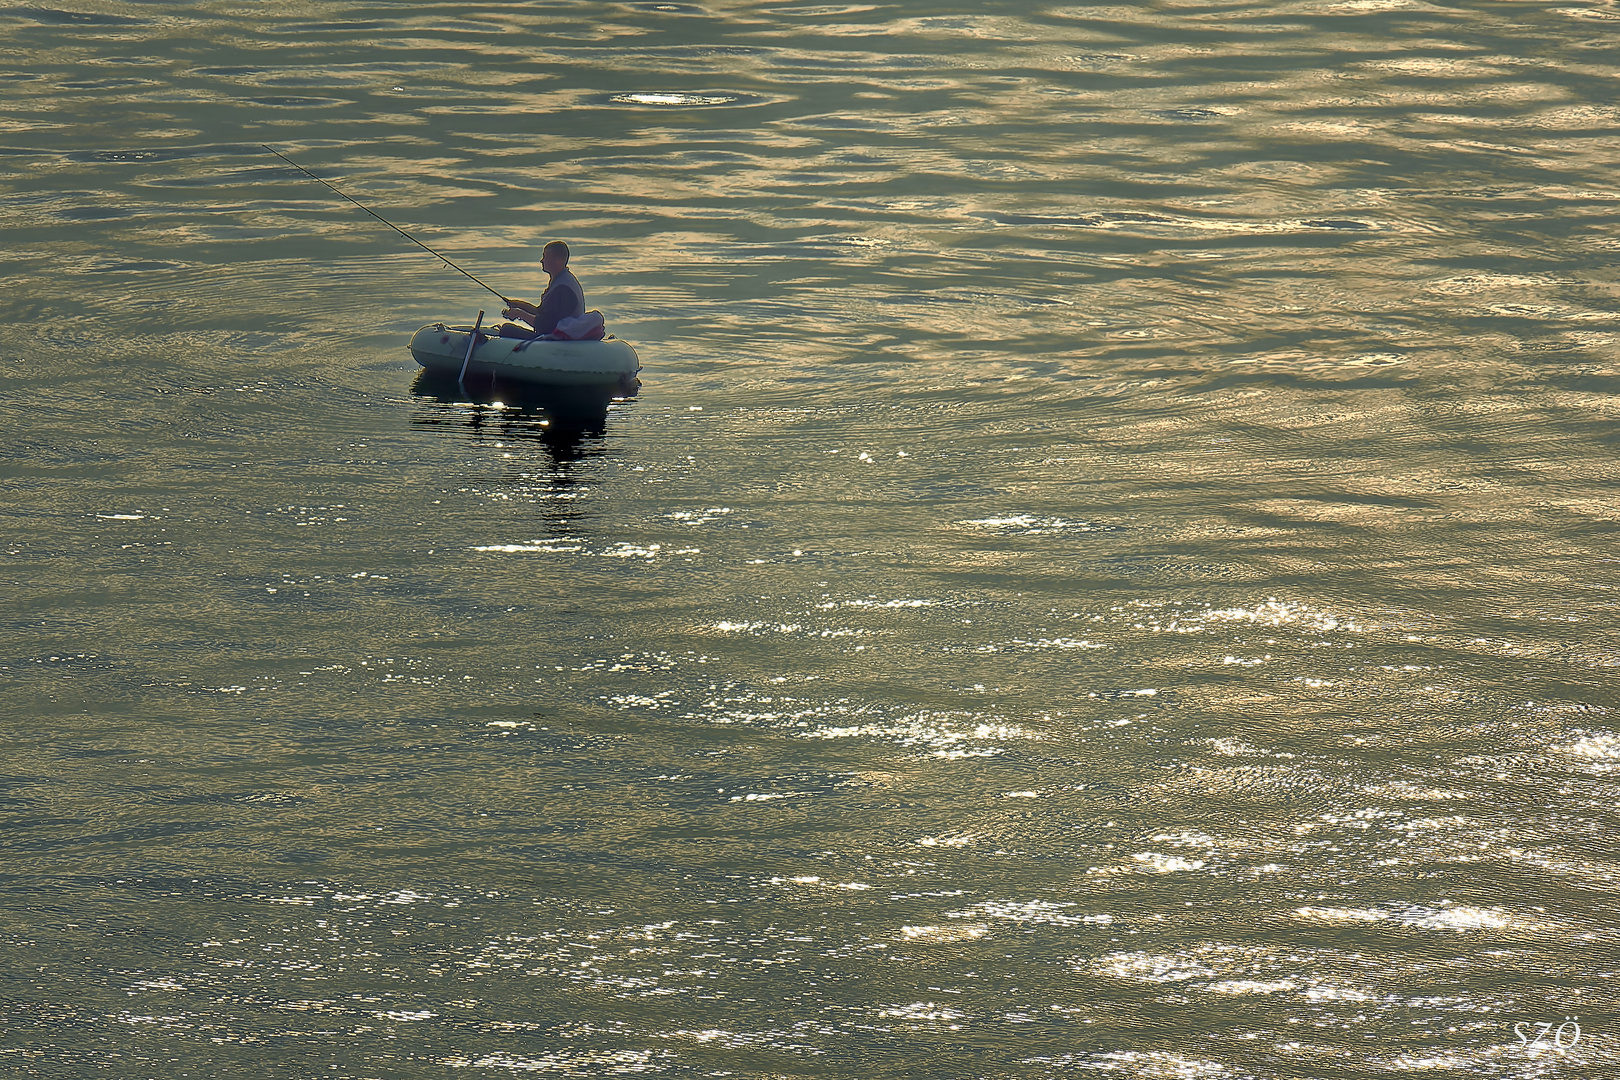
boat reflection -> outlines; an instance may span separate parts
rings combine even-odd
[[[511,440],[528,440],[541,444],[558,467],[602,453],[610,406],[633,399],[639,388],[639,381],[601,386],[552,386],[522,383],[490,382],[486,375],[463,385],[453,378],[422,370],[410,388],[420,405],[411,416],[412,426],[456,431],[475,443],[506,443]]]

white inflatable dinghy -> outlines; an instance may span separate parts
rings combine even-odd
[[[474,349],[466,372],[470,379],[475,373],[486,379],[490,376],[551,385],[599,385],[633,381],[640,368],[639,358],[630,343],[611,337],[599,340],[515,339],[487,335]],[[410,339],[409,348],[417,363],[434,374],[459,375],[466,357],[471,327],[434,323],[417,330]]]

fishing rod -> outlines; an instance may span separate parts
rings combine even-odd
[[[310,178],[320,183],[382,223],[475,282],[510,306],[512,301],[480,279],[365,206],[325,180],[317,176],[285,155],[262,143],[263,148],[285,161]]]

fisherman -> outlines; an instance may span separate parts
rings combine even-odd
[[[521,300],[509,300],[509,306],[502,312],[504,318],[522,321],[503,323],[498,334],[504,338],[530,339],[550,334],[555,330],[559,321],[582,316],[585,312],[583,290],[578,280],[567,267],[569,252],[567,244],[561,241],[553,241],[546,244],[542,252],[541,267],[549,275],[549,281],[537,306]]]

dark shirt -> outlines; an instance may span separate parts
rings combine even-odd
[[[574,316],[581,304],[580,298],[571,287],[561,282],[555,282],[549,286],[542,297],[534,323],[537,334],[551,334],[560,320]]]

